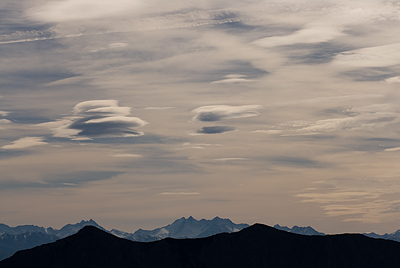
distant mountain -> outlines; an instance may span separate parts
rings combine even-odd
[[[9,226],[4,224],[0,224],[0,234],[6,234],[15,235],[22,234],[28,232],[33,233],[38,232],[46,234],[47,233],[45,228],[36,226],[34,225],[23,225],[15,227],[9,227]]]
[[[10,227],[4,224],[0,224],[0,234],[4,234],[17,235],[22,234],[27,232],[32,233],[40,233],[55,236],[59,238],[63,238],[71,235],[77,232],[85,226],[89,225],[98,227],[99,229],[106,230],[97,224],[94,220],[90,219],[88,222],[83,220],[79,223],[73,224],[68,224],[58,230],[50,227],[48,228],[40,227],[33,225],[22,225],[15,227]]]
[[[400,230],[396,230],[398,231],[389,234],[385,233],[384,235],[380,235],[372,232],[373,233],[362,233],[366,236],[373,238],[379,238],[389,240],[400,242]]]
[[[36,246],[56,241],[58,238],[57,236],[44,234],[40,232],[27,232],[20,234],[0,234],[0,260],[2,260],[9,257],[19,250],[22,250],[32,248]]]
[[[207,220],[203,219],[198,221],[191,217],[187,219],[183,217],[177,220],[171,224],[154,230],[144,230],[140,229],[134,233],[129,233],[113,229],[109,232],[119,237],[128,239],[134,241],[147,242],[160,240],[167,237],[178,238],[197,238],[210,236],[219,233],[229,233],[241,230],[250,225],[244,224],[235,224],[228,219],[222,219],[217,217],[212,220]],[[0,224],[0,257],[0,261],[9,257],[17,251],[34,247],[73,235],[86,226],[94,226],[102,230],[106,231],[103,227],[99,226],[94,220],[90,219],[88,222],[83,220],[79,223],[66,225],[59,230],[51,228],[45,228],[32,225],[23,225],[15,227],[10,227],[4,224]]]
[[[134,241],[147,242],[160,240],[168,237],[175,238],[199,238],[206,237],[220,233],[230,233],[239,231],[249,226],[248,224],[235,224],[230,220],[217,217],[211,220],[203,219],[199,221],[191,216],[187,219],[183,217],[175,221],[171,224],[163,227],[152,230],[144,230],[140,229],[132,234],[123,232],[116,230],[111,230],[111,233],[119,237],[125,238]]]
[[[44,245],[28,250],[20,251],[11,257],[0,262],[0,268],[91,268],[111,267],[126,268],[151,268],[155,267],[172,268],[197,267],[218,268],[222,267],[237,268],[294,268],[317,267],[342,268],[346,267],[357,268],[400,268],[400,243],[387,240],[369,238],[363,235],[354,234],[316,236],[305,236],[279,230],[265,225],[257,224],[238,232],[220,234],[205,238],[193,239],[174,239],[170,238],[148,243],[136,242],[114,236],[95,227],[86,226],[76,234],[49,244]]]
[[[281,226],[277,224],[273,227],[279,230],[286,231],[292,233],[306,235],[316,235],[323,236],[326,234],[317,231],[311,227],[310,226],[304,227],[294,226],[291,228],[286,227],[288,226]]]
[[[58,230],[55,230],[51,227],[46,229],[48,234],[58,236],[56,237],[63,238],[72,235],[76,233],[84,227],[87,226],[94,226],[104,231],[106,231],[103,227],[99,226],[94,220],[90,219],[89,221],[84,221],[83,219],[80,223],[72,224],[68,224]]]
[[[68,224],[63,227],[59,230],[54,229],[50,227],[48,228],[40,227],[32,225],[23,225],[15,227],[10,227],[4,224],[0,224],[0,261],[11,256],[17,251],[32,248],[44,244],[56,241],[58,239],[67,237],[76,233],[85,226],[92,225],[90,226],[95,226],[100,229],[105,230],[104,228],[100,226],[93,220],[85,221],[82,220],[80,223],[74,224]]]

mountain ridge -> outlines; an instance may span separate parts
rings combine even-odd
[[[43,268],[57,267],[62,268],[100,267],[139,268],[164,267],[162,268],[205,267],[212,268],[216,267],[281,268],[297,267],[362,268],[374,267],[385,268],[400,268],[400,243],[387,240],[370,238],[360,234],[349,234],[318,236],[308,236],[291,233],[261,224],[255,224],[238,232],[217,234],[206,238],[188,239],[180,239],[168,238],[158,241],[143,243],[120,238],[92,226],[87,226],[75,234],[52,243],[40,246],[33,249],[20,251],[11,257],[0,262],[0,268],[38,267]]]
[[[100,229],[108,232],[116,236],[134,241],[148,242],[160,240],[167,237],[180,238],[196,238],[210,236],[218,233],[238,231],[250,225],[244,224],[235,224],[228,219],[224,219],[217,217],[211,220],[202,219],[198,221],[191,216],[187,219],[183,217],[174,221],[172,224],[152,230],[146,230],[140,229],[134,233],[129,233],[113,229],[108,231],[99,225],[93,220],[86,221],[82,220],[81,222],[74,224],[68,224],[58,230],[51,227],[47,228],[30,225],[22,225],[15,227],[10,227],[4,224],[0,224],[0,238],[0,261],[10,256],[18,251],[34,247],[73,235],[86,226],[94,226]],[[20,241],[24,236],[28,237],[24,241]],[[6,235],[7,230],[10,234]]]
[[[207,237],[221,233],[230,233],[239,231],[249,226],[248,224],[235,224],[229,219],[225,219],[218,217],[208,220],[205,219],[197,220],[191,216],[187,218],[183,217],[168,225],[151,230],[146,230],[140,229],[133,233],[124,232],[114,229],[108,231],[99,225],[92,219],[87,221],[83,220],[75,224],[68,224],[57,230],[50,227],[46,228],[33,225],[21,225],[13,227],[4,224],[0,224],[0,261],[9,257],[18,251],[35,247],[43,244],[50,243],[74,234],[84,227],[90,225],[110,233],[118,237],[134,241],[148,242],[161,240],[169,237],[174,238],[198,238]],[[310,226],[304,227],[294,226],[291,228],[276,224],[273,228],[292,233],[306,235],[314,235],[325,236],[326,234],[317,231]],[[363,233],[363,235],[373,238],[378,238],[400,242],[400,230],[393,233],[381,235],[373,233]]]

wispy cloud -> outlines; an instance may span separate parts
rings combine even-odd
[[[400,151],[400,147],[396,147],[392,148],[388,148],[383,151],[390,152],[395,152]]]
[[[139,154],[122,153],[121,153],[119,154],[114,154],[110,155],[113,157],[124,158],[140,158],[143,156]]]
[[[144,126],[147,122],[137,117],[130,117],[130,107],[120,107],[117,100],[93,100],[79,103],[74,107],[72,115],[53,122],[43,123],[39,125],[52,129],[54,137],[60,137],[78,140],[81,139],[91,139],[101,137],[131,137],[144,135],[144,133],[136,130],[136,128]]]
[[[49,144],[43,140],[45,139],[41,137],[26,137],[17,140],[8,145],[2,146],[1,149],[8,150],[22,149],[40,145],[44,145]]]
[[[400,214],[400,202],[397,198],[392,199],[387,197],[391,195],[399,195],[400,189],[397,184],[398,173],[387,176],[383,174],[370,178],[344,179],[331,179],[324,181],[316,182],[316,188],[304,189],[304,193],[299,193],[296,196],[306,203],[316,203],[320,205],[328,217],[341,217],[343,222],[361,222],[378,223],[390,221],[398,218]]]
[[[195,192],[162,192],[164,193],[160,193],[160,195],[198,195],[201,193]]]
[[[336,118],[322,119],[315,121],[301,121],[287,122],[283,123],[279,126],[275,126],[275,129],[265,130],[258,130],[254,132],[272,134],[277,134],[282,133],[282,135],[315,134],[326,132],[345,131],[370,130],[378,129],[388,125],[395,124],[400,122],[400,113],[395,105],[389,104],[376,104],[372,105],[364,106],[350,108],[342,111],[344,116]]]
[[[335,64],[345,65],[359,67],[368,67],[372,66],[377,67],[381,67],[395,65],[400,64],[400,43],[396,43],[394,44],[386,45],[359,49],[348,51],[338,54],[335,58],[333,62]]]
[[[218,161],[225,162],[232,161],[239,161],[250,160],[247,158],[217,158],[213,160]]]
[[[325,42],[340,36],[344,35],[339,28],[334,27],[326,25],[309,25],[304,28],[289,35],[283,36],[276,36],[263,38],[255,41],[254,44],[259,46],[268,48],[278,46],[289,45],[303,43],[316,43]]]
[[[106,1],[84,0],[67,0],[60,2],[49,2],[43,5],[30,10],[29,13],[31,18],[46,22],[62,22],[87,19],[96,19],[104,17],[113,16],[119,14],[124,13],[128,10],[137,9],[141,7],[143,3],[142,1],[116,0],[112,2]]]

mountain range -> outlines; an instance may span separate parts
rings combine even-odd
[[[171,224],[163,227],[152,230],[144,230],[140,229],[132,234],[119,231],[114,229],[110,231],[111,234],[134,241],[147,242],[160,240],[168,237],[181,239],[184,238],[198,238],[207,237],[215,234],[237,232],[249,226],[248,224],[235,224],[230,220],[217,217],[211,220],[203,219],[199,221],[190,216],[189,218],[182,218],[175,221]]]
[[[10,256],[16,252],[22,250],[48,243],[73,235],[86,226],[94,226],[104,231],[106,231],[118,237],[128,239],[134,241],[147,242],[160,240],[167,237],[176,238],[198,238],[205,237],[220,233],[229,233],[238,231],[249,226],[248,224],[235,224],[230,220],[217,217],[211,220],[207,220],[203,219],[199,221],[190,216],[189,218],[181,218],[166,226],[152,230],[144,230],[140,229],[133,233],[124,232],[114,229],[107,231],[93,220],[86,221],[82,220],[81,222],[74,224],[68,224],[58,230],[50,227],[46,228],[30,225],[23,225],[15,227],[10,227],[4,224],[0,224],[0,261]]]
[[[400,243],[388,240],[370,238],[360,234],[351,234],[316,236],[299,235],[260,224],[256,224],[237,232],[219,234],[204,238],[190,239],[178,239],[168,238],[158,241],[143,243],[120,238],[93,226],[86,226],[77,233],[73,235],[51,243],[18,252],[11,257],[0,262],[0,268],[82,268],[104,268],[108,267],[129,268],[150,268],[155,267],[172,268],[197,267],[218,268],[222,267],[237,268],[291,268],[295,267],[300,268],[306,267],[343,268],[400,268]]]
[[[248,224],[235,224],[230,220],[217,217],[211,220],[201,219],[203,220],[197,220],[190,216],[189,218],[183,217],[174,221],[172,224],[152,230],[144,230],[140,229],[133,233],[124,232],[114,229],[107,231],[93,220],[86,221],[82,220],[81,222],[74,224],[68,224],[58,230],[57,229],[40,227],[33,225],[23,225],[15,227],[10,227],[4,224],[0,224],[0,261],[11,256],[18,251],[53,242],[60,239],[73,235],[86,226],[94,226],[118,237],[127,239],[132,241],[145,242],[157,241],[168,237],[180,239],[187,238],[202,238],[221,233],[229,233],[236,232],[248,227]],[[317,231],[310,226],[304,227],[294,226],[291,228],[276,224],[273,228],[291,233],[306,235],[321,236],[325,236],[325,234]],[[378,238],[400,242],[400,230],[393,233],[381,235],[374,233],[364,233],[363,235],[373,238]]]

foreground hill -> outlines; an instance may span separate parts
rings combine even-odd
[[[369,238],[363,235],[353,234],[318,236],[307,236],[290,233],[260,224],[256,224],[236,233],[220,234],[205,238],[193,239],[175,239],[169,238],[159,241],[145,243],[132,241],[116,237],[95,227],[89,226],[85,227],[75,235],[33,249],[21,251],[9,258],[0,262],[0,268],[50,268],[111,267],[126,268],[130,267],[141,268],[163,267],[168,268],[199,267],[216,268],[224,267],[235,268],[250,267],[287,268],[303,267],[328,268],[366,268],[370,267],[389,268],[400,268],[400,243],[392,241]]]

